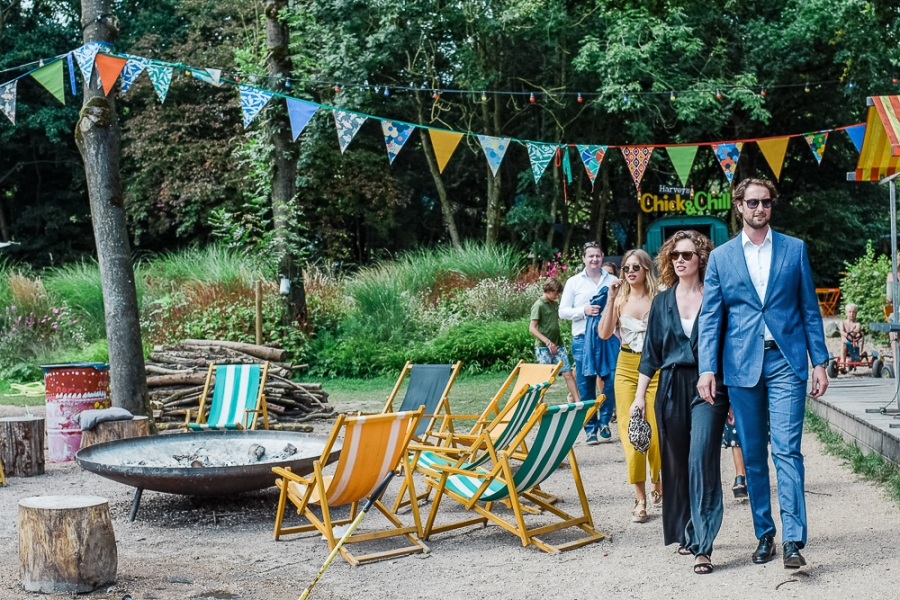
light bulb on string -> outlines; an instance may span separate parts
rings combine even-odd
[[[810,87],[808,83],[805,85],[804,92],[809,93],[810,91]]]
[[[717,90],[716,95],[716,99],[722,99],[722,95],[720,91],[721,90]]]
[[[487,100],[486,92],[483,92],[481,96],[481,100],[482,102],[486,102]]]
[[[855,82],[850,81],[848,85],[849,89],[854,89],[855,87]]]
[[[341,90],[341,88],[339,84],[336,84],[334,88],[334,92],[337,93],[339,93]]]
[[[670,94],[670,101],[674,102],[677,99],[674,91],[671,91]]]
[[[577,98],[577,102],[582,104],[583,100],[581,93],[578,93]]]
[[[285,82],[285,87],[290,90],[291,86],[290,80],[286,79]]]
[[[628,95],[624,95],[624,101],[625,103],[629,103],[630,101],[630,99]]]
[[[896,75],[892,78],[892,83],[897,84],[899,80],[900,81]]]
[[[760,95],[763,97],[767,96],[766,95],[766,90],[764,86],[761,90]]]
[[[440,94],[437,90],[434,90],[432,96],[435,100],[439,98]]]
[[[535,101],[535,97],[533,91],[530,95],[529,101],[530,103],[534,103]]]
[[[389,97],[390,96],[390,92],[388,87],[385,87],[384,91],[384,95],[385,97]]]

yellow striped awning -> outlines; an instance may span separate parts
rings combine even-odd
[[[854,179],[856,181],[878,181],[900,171],[900,96],[878,96],[867,99],[869,105],[865,135]]]

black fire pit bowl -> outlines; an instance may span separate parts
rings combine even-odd
[[[98,444],[79,450],[75,457],[82,468],[109,479],[138,488],[138,493],[144,489],[173,494],[204,496],[221,496],[273,487],[277,476],[271,471],[274,466],[289,467],[298,474],[312,473],[314,461],[320,457],[328,436],[307,433],[274,431],[228,430],[195,432],[124,439]],[[266,452],[256,459],[250,454],[252,445],[262,446]],[[340,446],[338,442],[326,462],[330,463],[338,459]],[[212,458],[214,464],[224,462],[225,466],[201,466]],[[289,456],[284,450],[289,443],[297,452]],[[195,460],[184,458],[197,456]]]

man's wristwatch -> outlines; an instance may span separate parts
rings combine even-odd
[[[822,363],[815,365],[814,366],[814,367],[818,367],[827,368],[828,365],[831,359],[830,358],[828,359]]]

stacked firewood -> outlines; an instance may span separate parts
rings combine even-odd
[[[293,372],[306,367],[287,362],[287,352],[281,348],[234,342],[207,340],[186,340],[181,344],[166,346],[155,346],[146,363],[147,381],[155,419],[162,429],[168,428],[163,423],[184,423],[186,412],[198,407],[210,364],[270,363],[264,394],[266,398],[270,425],[282,424],[289,429],[291,424],[331,415],[334,410],[328,403],[328,394],[322,390],[322,383],[299,383],[291,380]],[[211,398],[215,377],[213,377],[207,399],[207,409]],[[197,413],[192,410],[192,421]]]

